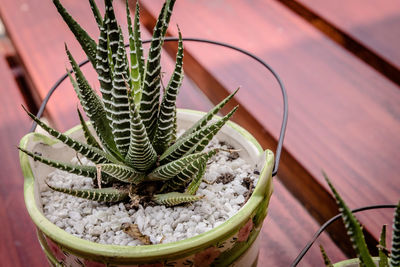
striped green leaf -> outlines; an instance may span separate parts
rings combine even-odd
[[[237,105],[235,108],[231,110],[228,114],[221,119],[215,123],[214,123],[202,130],[203,134],[205,133],[204,137],[194,146],[187,152],[188,154],[201,152],[209,143],[212,139],[220,130],[236,111],[238,107]]]
[[[100,29],[102,28],[103,22],[102,17],[96,4],[95,0],[89,0],[91,11],[92,9],[93,14],[99,28]]]
[[[173,7],[175,3],[176,0],[166,0],[166,9],[164,10],[165,14],[165,17],[163,21],[162,33],[161,36],[165,36],[169,23],[172,13]]]
[[[100,85],[100,91],[102,95],[102,98],[107,117],[109,121],[112,121],[111,115],[112,113],[112,75],[109,58],[108,57],[108,31],[106,27],[105,22],[107,20],[107,16],[105,15],[103,26],[100,27],[100,33],[99,40],[97,48],[96,61],[96,70],[98,74],[98,78]]]
[[[176,142],[177,138],[177,110],[175,105],[174,112],[174,120],[173,124],[174,124],[172,136],[170,141],[169,146],[173,145]]]
[[[108,58],[110,69],[112,79],[114,75],[114,64],[113,55],[111,49],[110,43],[110,39],[108,35],[108,30],[107,32],[107,42]],[[106,19],[106,22],[110,20]],[[106,28],[108,29],[108,27]]]
[[[136,2],[136,8],[135,13],[134,24],[132,27],[132,23],[129,9],[128,0],[126,0],[126,7],[127,17],[129,36],[130,56],[131,62],[131,73],[133,93],[136,105],[139,106],[141,97],[142,82],[144,74],[144,62],[143,49],[141,37],[139,17],[139,4],[140,3]]]
[[[105,0],[106,22],[105,22],[107,30],[108,30],[109,45],[111,50],[111,54],[110,54],[112,59],[111,62],[115,63],[117,58],[117,54],[119,43],[120,36],[119,35],[119,28],[116,19],[112,3],[112,0]]]
[[[55,187],[47,184],[51,189],[60,192],[68,194],[76,197],[83,198],[89,200],[103,202],[118,202],[123,200],[128,199],[129,195],[127,190],[117,189],[113,188],[91,189],[75,189]]]
[[[122,33],[120,31],[120,36],[118,49],[116,61],[114,69],[113,85],[112,92],[112,100],[111,104],[112,110],[112,122],[111,124],[112,128],[112,132],[114,136],[115,142],[121,154],[125,157],[128,151],[130,142],[130,116],[128,96],[128,92],[129,88],[127,88],[130,80],[130,74],[128,77],[126,72],[128,68],[126,60],[126,52],[124,46],[122,37]]]
[[[96,43],[87,33],[71,16],[62,5],[59,0],[53,0],[53,2],[57,9],[60,14],[61,15],[73,34],[74,34],[76,39],[77,39],[92,65],[93,65],[94,68],[96,65]]]
[[[201,131],[197,131],[185,137],[186,138],[179,139],[172,145],[161,155],[159,159],[161,164],[165,164],[172,161],[180,158],[181,157],[195,145],[197,141],[201,139],[202,138],[198,137],[201,133]]]
[[[83,117],[78,107],[77,109],[78,115],[85,138],[88,145],[96,148],[101,150],[101,146],[100,145],[95,138],[91,133],[88,127],[86,122],[85,122]]]
[[[238,92],[239,88],[223,100],[206,114],[190,128],[182,134],[178,140],[185,137],[190,134],[204,127],[213,117],[216,114],[228,103],[230,99],[232,99],[234,95]]]
[[[182,36],[179,30],[179,37],[178,52],[177,52],[175,69],[169,82],[161,104],[160,110],[157,122],[157,126],[155,135],[153,145],[156,150],[158,154],[162,154],[168,147],[170,143],[173,138],[175,123],[174,125],[176,106],[176,98],[178,94],[182,81],[183,77],[183,47]]]
[[[161,194],[157,194],[153,196],[153,200],[158,204],[168,206],[174,206],[185,203],[189,203],[197,201],[203,198],[205,196],[197,196],[185,193],[171,192],[172,193]]]
[[[144,126],[134,102],[130,97],[130,108],[131,118],[130,127],[131,125],[130,134],[130,143],[128,152],[126,157],[126,161],[127,165],[132,166],[136,169],[140,171],[145,171],[154,165],[157,159],[157,154],[150,142],[146,132],[145,126]]]
[[[325,251],[325,250],[321,244],[320,246],[320,250],[323,257],[324,263],[326,267],[333,267],[332,261],[329,258]]]
[[[400,201],[399,201],[395,212],[393,226],[392,240],[391,255],[389,265],[392,267],[396,267],[400,266]]]
[[[205,173],[206,167],[206,162],[202,164],[201,164],[199,168],[199,170],[196,174],[195,178],[191,181],[188,187],[186,188],[185,193],[195,195],[203,179],[202,179]]]
[[[87,177],[94,179],[97,177],[96,167],[94,166],[89,166],[75,165],[48,159],[19,147],[18,149],[34,159],[42,163],[60,170],[69,172],[70,173]]]
[[[94,91],[89,85],[87,81],[76,62],[69,51],[66,46],[67,54],[73,69],[76,77],[76,81],[78,85],[77,94],[80,100],[81,104],[84,109],[86,114],[90,119],[95,130],[103,146],[115,156],[119,159],[121,158],[114,141],[113,134],[102,103],[98,96]]]
[[[186,156],[174,161],[167,164],[161,166],[152,171],[147,177],[151,180],[168,180],[172,178],[178,174],[184,169],[191,163],[196,160],[202,157],[206,156],[207,153],[196,153],[198,154],[193,154]]]
[[[342,218],[345,226],[348,232],[348,234],[358,257],[360,261],[360,265],[368,267],[375,265],[371,256],[368,250],[362,230],[361,226],[356,218],[352,213],[331,183],[329,179],[324,172],[324,176],[335,197],[337,203],[339,207],[339,210],[342,214]]]
[[[175,0],[168,0],[164,5],[157,20],[155,27],[153,31],[153,35],[150,46],[143,85],[142,95],[140,109],[140,115],[146,128],[147,133],[150,139],[153,140],[156,127],[158,111],[160,103],[159,102],[161,86],[161,64],[160,66],[161,58],[161,53],[164,37],[163,33],[165,33],[167,25],[168,25],[170,16]]]
[[[141,173],[130,167],[118,164],[99,164],[101,165],[97,165],[101,168],[102,173],[105,173],[120,181],[127,183],[137,184],[144,180],[145,174]]]
[[[219,151],[218,149],[213,149],[208,152],[203,154],[202,157],[200,157],[188,164],[185,169],[181,170],[183,171],[177,175],[173,178],[167,181],[164,185],[162,189],[163,191],[167,190],[168,191],[178,191],[183,189],[192,181],[195,176],[201,169],[203,165],[207,163],[207,161]]]
[[[387,267],[389,266],[388,261],[388,257],[386,251],[386,225],[383,225],[382,228],[379,243],[378,249],[379,253],[379,267]]]
[[[111,162],[118,163],[117,159],[99,149],[75,140],[70,137],[69,136],[59,132],[38,119],[37,117],[28,111],[24,107],[24,109],[31,118],[41,127],[52,136],[56,138],[68,146],[95,163],[107,163]]]
[[[189,135],[184,138],[179,138],[177,142],[171,146],[160,156],[160,160],[161,164],[165,164],[172,161],[180,158],[184,155],[194,153],[201,152],[202,150],[229,119],[233,115],[237,108],[236,106],[232,111],[218,121],[211,124]]]

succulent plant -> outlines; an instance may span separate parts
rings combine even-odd
[[[338,193],[325,173],[324,174],[325,178],[334,195],[334,196],[339,207],[339,210],[342,214],[342,218],[346,229],[359,260],[361,266],[371,267],[376,266],[372,257],[368,249],[360,223]],[[400,200],[394,214],[394,218],[392,238],[392,246],[390,252],[386,247],[386,225],[383,226],[378,247],[379,251],[379,267],[389,266],[392,267],[400,267]],[[334,266],[321,245],[321,250],[323,257],[326,266]]]
[[[219,150],[215,149],[202,152],[209,142],[236,111],[237,106],[225,116],[217,120],[212,120],[215,114],[233,97],[237,90],[212,109],[182,135],[177,138],[176,99],[183,77],[183,43],[180,31],[175,69],[166,88],[162,88],[160,59],[163,42],[171,15],[175,0],[167,0],[164,4],[158,18],[154,29],[147,60],[144,59],[139,20],[139,5],[136,4],[135,18],[132,22],[127,1],[126,8],[129,37],[129,57],[127,54],[121,29],[116,20],[111,0],[105,0],[105,14],[102,16],[93,0],[88,0],[99,28],[100,33],[97,44],[70,15],[58,0],[53,0],[58,11],[77,39],[97,73],[100,86],[101,97],[92,89],[66,45],[66,52],[72,68],[69,78],[84,110],[97,136],[93,136],[78,109],[78,113],[86,143],[78,141],[52,128],[27,111],[28,115],[48,133],[93,162],[95,166],[74,165],[45,158],[39,155],[21,148],[19,149],[37,161],[68,172],[92,178],[97,187],[93,189],[75,189],[50,186],[53,190],[92,200],[112,202],[149,198],[156,203],[170,206],[202,199],[196,193],[202,180],[207,162]]]

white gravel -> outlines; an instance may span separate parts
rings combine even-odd
[[[144,207],[140,206],[138,210],[127,210],[124,204],[109,205],[70,196],[59,192],[55,192],[48,188],[41,193],[44,214],[52,222],[69,233],[84,239],[104,244],[127,245],[133,246],[141,245],[140,241],[134,239],[122,231],[121,227],[122,223],[136,223],[143,234],[148,235],[153,244],[173,242],[194,236],[207,231],[221,224],[234,215],[244,203],[245,199],[244,195],[248,189],[242,185],[243,179],[249,177],[256,184],[258,176],[253,174],[254,170],[250,165],[240,158],[230,161],[228,159],[229,152],[222,151],[213,157],[207,167],[204,179],[208,181],[213,181],[222,174],[231,173],[236,177],[232,182],[226,184],[216,183],[210,185],[203,182],[196,195],[205,195],[203,199],[188,206],[180,206],[168,208],[164,206]],[[56,170],[47,177],[48,184],[60,187],[81,188],[93,188],[92,179],[67,173],[63,171]],[[221,147],[218,140],[214,138],[209,147]],[[86,165],[91,163],[83,158],[81,162]],[[71,160],[76,163],[77,159]]]

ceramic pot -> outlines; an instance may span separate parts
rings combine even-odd
[[[45,186],[44,179],[54,169],[44,164],[35,161],[22,152],[20,154],[20,161],[24,176],[24,196],[27,209],[38,230],[38,238],[50,263],[55,266],[217,266],[252,266],[257,264],[259,235],[263,221],[267,214],[267,210],[272,190],[272,171],[274,164],[274,154],[269,150],[263,151],[258,142],[245,130],[233,122],[228,122],[217,135],[219,139],[228,143],[241,150],[239,155],[245,160],[254,164],[254,168],[260,172],[259,180],[251,197],[238,213],[224,223],[209,231],[191,238],[171,243],[142,246],[129,246],[107,245],[92,242],[78,238],[64,231],[51,222],[43,215],[40,194],[40,190]],[[41,153],[45,157],[68,162],[76,153],[56,140],[37,133],[30,133],[22,138],[20,146],[30,151]],[[178,128],[187,129],[205,113],[187,110],[178,110]],[[79,125],[66,132],[72,137],[79,140],[84,140],[83,133]]]

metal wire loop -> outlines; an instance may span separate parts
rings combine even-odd
[[[183,38],[183,41],[192,42],[206,43],[220,46],[228,48],[239,52],[243,54],[248,56],[258,62],[270,71],[278,83],[281,90],[283,101],[283,114],[280,132],[277,147],[275,154],[275,161],[274,168],[272,174],[274,177],[278,171],[279,163],[285,135],[288,116],[288,103],[286,90],[284,86],[282,81],[277,73],[273,70],[271,66],[264,62],[263,60],[249,52],[237,47],[224,43],[210,40],[206,39],[196,38]],[[44,111],[45,107],[49,100],[51,96],[54,92],[64,80],[69,76],[66,72],[62,77],[60,77],[49,91],[43,101],[41,105],[37,114],[37,117],[40,118]],[[175,37],[169,37],[165,38],[166,42],[174,41],[178,41],[179,39]],[[36,130],[37,125],[35,121],[30,129],[30,133]],[[88,63],[87,59],[79,64],[80,67]],[[152,39],[143,41],[143,43],[149,43]],[[72,69],[70,72],[72,73]]]
[[[291,265],[291,267],[294,267],[298,265],[298,264],[302,259],[323,231],[330,225],[337,220],[342,217],[341,213],[333,217],[323,224],[320,228],[314,235],[312,238],[306,245],[300,253],[296,258]],[[396,208],[397,206],[398,205],[388,204],[384,204],[382,205],[375,205],[367,206],[352,210],[352,213],[355,213],[363,211],[376,209],[391,208]]]

